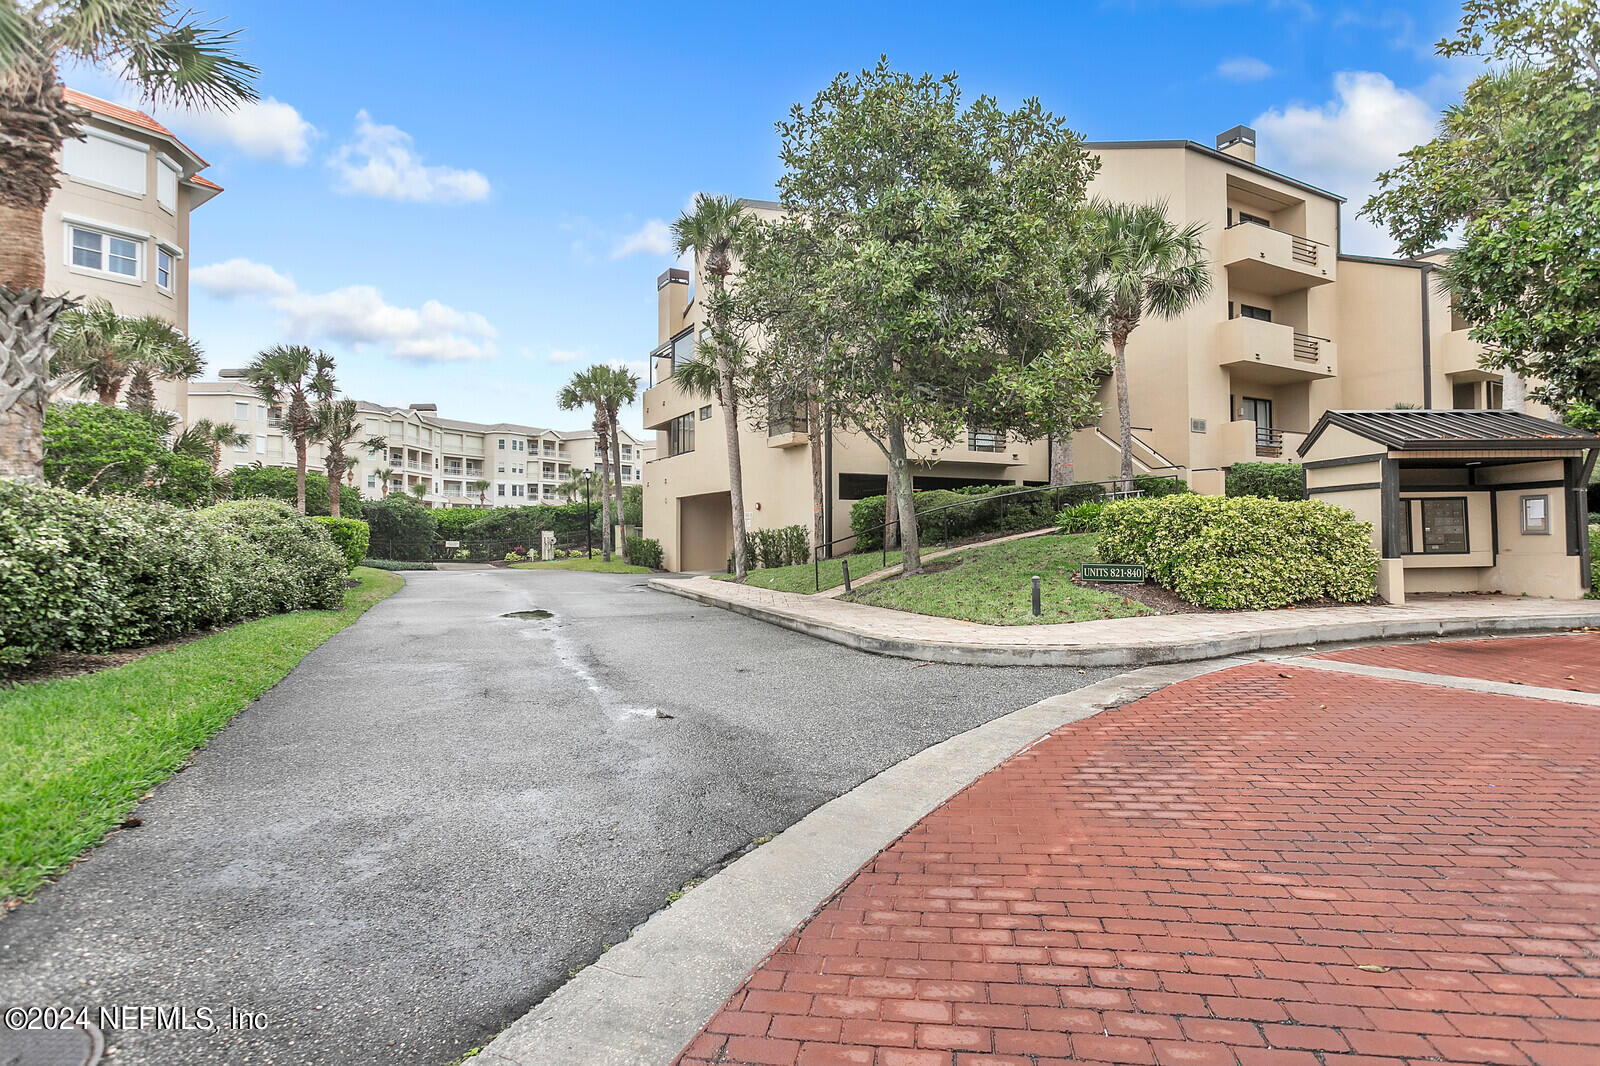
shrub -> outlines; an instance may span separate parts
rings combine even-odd
[[[465,507],[435,508],[430,512],[435,518],[437,537],[448,540],[462,540],[469,527],[490,513],[484,509]]]
[[[1101,514],[1098,552],[1107,562],[1142,563],[1156,581],[1189,601],[1206,607],[1268,609],[1323,598],[1346,602],[1364,602],[1375,594],[1378,558],[1371,544],[1371,524],[1359,522],[1349,510],[1320,501],[1286,501],[1258,498],[1222,498],[1187,494],[1125,501],[1107,504]]]
[[[1065,533],[1078,533],[1095,532],[1099,530],[1102,511],[1105,505],[1097,501],[1088,501],[1062,509],[1056,516],[1056,524]]]
[[[653,538],[627,537],[625,543],[625,560],[633,565],[647,567],[654,570],[661,570],[663,565],[662,550],[660,542]]]
[[[287,610],[342,605],[345,591],[343,558],[320,528],[278,503],[231,503],[195,512],[128,498],[95,499],[53,488],[0,480],[0,664],[19,665],[56,651],[100,652],[166,639],[196,629]]]
[[[808,562],[810,558],[809,538],[804,526],[798,524],[775,529],[757,530],[750,531],[747,542],[750,557],[748,561],[751,568],[773,568]]]
[[[1061,508],[1103,497],[1104,487],[1091,483],[1076,483],[1040,491],[1026,491],[1012,485],[968,486],[958,490],[931,490],[915,493],[915,506],[919,515],[932,511],[919,525],[924,542],[1018,532],[1048,528]],[[885,496],[874,496],[859,501],[852,507],[851,520],[857,550],[871,550],[881,546],[884,517]],[[946,510],[933,510],[959,504]]]
[[[1186,483],[1177,477],[1149,475],[1138,475],[1133,479],[1135,487],[1143,492],[1144,497],[1160,497],[1191,492]]]
[[[436,569],[433,563],[428,561],[388,560],[368,557],[363,561],[363,565],[373,568],[396,572],[413,571],[432,571]]]
[[[342,517],[316,516],[311,519],[324,529],[345,557],[347,570],[354,569],[365,557],[370,543],[370,530],[366,521]]]
[[[233,468],[227,476],[233,499],[264,498],[279,500],[292,506],[296,500],[296,473],[293,467],[251,465]],[[308,469],[306,476],[306,511],[307,515],[326,516],[330,514],[327,476],[323,473]],[[365,505],[358,490],[351,485],[340,485],[341,518],[363,518]]]
[[[437,524],[433,514],[402,494],[392,494],[384,500],[368,503],[363,512],[369,527],[369,553],[381,559],[409,561],[432,561]]]
[[[202,505],[213,501],[224,484],[212,475],[208,460],[171,452],[164,437],[170,427],[162,418],[95,403],[76,402],[51,405],[46,409],[44,470],[47,481],[57,486],[90,495],[124,494],[181,506]]]
[[[1304,468],[1300,464],[1276,462],[1244,462],[1234,464],[1227,473],[1225,493],[1229,497],[1256,497],[1292,501],[1302,501],[1307,499]]]

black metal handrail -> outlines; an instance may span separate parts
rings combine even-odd
[[[1080,493],[1086,488],[1099,490],[1081,502],[1113,500],[1143,496],[1143,489],[1121,490],[1122,479],[1027,487],[970,498],[917,512],[919,536],[924,546],[949,546],[951,525],[946,517],[932,524],[927,520],[934,516],[944,516],[959,508],[1000,505],[1001,511],[1000,527],[1004,530],[1012,500],[1048,493],[1058,493],[1065,497]],[[889,520],[887,514],[885,523],[854,532],[848,537],[837,538],[813,548],[814,588],[820,592],[820,563],[824,558],[833,559],[833,546],[878,532],[882,559],[881,568],[887,568],[888,529],[895,528],[897,541],[900,525],[899,518]],[[1179,482],[1175,475],[1136,475],[1140,478],[1154,477]],[[1051,508],[1051,521],[1058,508]],[[1034,528],[1047,528],[1048,523]]]

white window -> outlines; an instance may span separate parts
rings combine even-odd
[[[247,421],[249,417],[249,402],[237,401],[234,404],[234,417],[236,421]]]
[[[62,145],[62,170],[73,178],[132,196],[144,197],[147,187],[147,149],[137,143],[90,129],[83,141],[68,139]]]
[[[248,453],[249,449],[248,439],[244,438],[234,445],[235,452],[242,453]]]
[[[507,471],[503,463],[497,466],[497,472],[503,474]]]
[[[497,441],[497,450],[505,450],[506,442],[504,438],[498,438]]]
[[[257,404],[257,418],[261,421],[265,421],[267,417],[267,413],[265,404]],[[373,454],[373,450],[368,448],[368,457],[371,458]]]
[[[258,454],[265,454],[266,450],[266,443],[267,439],[265,435],[257,435],[256,440],[256,450]]]
[[[169,212],[175,213],[179,172],[179,165],[166,157],[158,154],[157,179],[157,200],[160,207]]]
[[[157,260],[156,279],[158,287],[169,292],[174,288],[173,276],[174,260],[172,253],[163,248],[157,248]]]
[[[140,256],[143,245],[135,240],[76,226],[70,226],[71,264],[89,270],[114,274],[133,279],[142,277]]]
[[[369,473],[367,477],[367,487],[374,490],[377,486],[377,478],[375,473]]]
[[[497,484],[497,496],[505,497],[505,490],[506,486],[503,484]]]

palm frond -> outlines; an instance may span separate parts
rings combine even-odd
[[[77,0],[54,7],[47,24],[46,51],[68,54],[91,63],[121,60],[130,77],[153,99],[165,103],[225,109],[259,98],[254,82],[258,69],[241,59],[236,50],[240,30],[221,30],[219,21],[202,22],[189,9],[174,15],[174,5],[164,0]]]

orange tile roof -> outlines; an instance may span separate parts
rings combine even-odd
[[[169,139],[184,151],[199,161],[202,168],[208,165],[206,161],[181,141],[169,130],[150,116],[140,111],[121,106],[70,88],[64,88],[64,98],[69,103],[117,122],[144,129]]]
[[[188,179],[194,184],[220,192],[223,191],[223,187],[196,173],[192,178]]]

